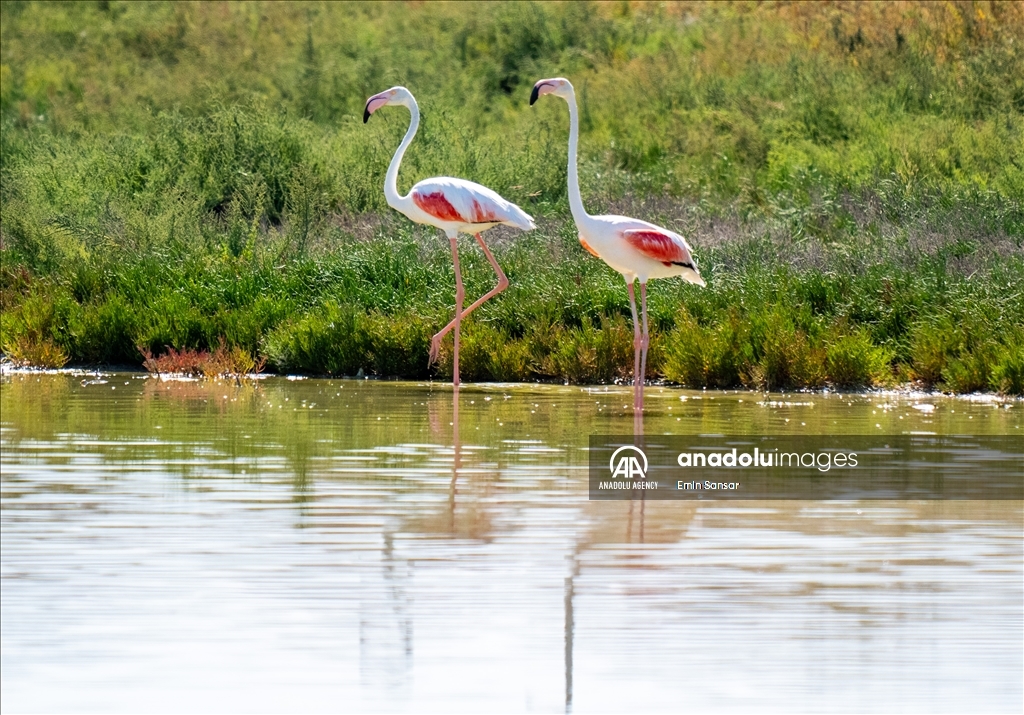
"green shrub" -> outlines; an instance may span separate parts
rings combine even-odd
[[[355,375],[365,362],[363,348],[359,341],[356,312],[353,308],[329,301],[300,317],[286,322],[271,331],[266,340],[265,351],[269,365],[281,372],[303,372],[336,375]]]
[[[138,313],[122,296],[115,294],[102,302],[84,305],[78,319],[70,326],[73,335],[75,359],[94,364],[100,363],[125,365],[138,363],[141,355],[136,348],[138,325]]]
[[[70,358],[63,348],[47,338],[43,338],[27,335],[19,335],[3,345],[3,350],[7,357],[17,364],[50,369],[62,368]]]
[[[766,317],[757,332],[761,333],[761,343],[758,350],[759,358],[751,369],[752,382],[759,387],[770,390],[788,387],[813,387],[822,385],[825,378],[822,351],[813,347],[806,333],[795,326],[793,315],[778,306]]]
[[[157,355],[169,347],[179,350],[186,348],[206,348],[216,345],[216,336],[209,316],[183,292],[168,286],[156,292],[146,303],[146,307],[141,316],[137,344]]]
[[[503,352],[507,346],[507,336],[489,324],[474,321],[470,318],[462,323],[460,339],[460,379],[469,382],[485,381],[495,379],[492,370],[494,356]],[[451,379],[453,372],[454,344],[454,335],[451,331],[442,342],[439,364],[436,369],[438,376],[443,379]],[[426,359],[430,336],[427,336],[428,346],[423,350],[422,366],[426,368]]]
[[[580,327],[565,329],[552,352],[547,356],[547,360],[542,363],[544,372],[553,377],[575,383],[598,383],[601,378],[598,369],[597,349],[598,337],[597,331],[588,319]]]
[[[488,367],[491,379],[501,382],[525,381],[535,378],[530,347],[524,340],[513,340],[492,346]]]
[[[356,322],[358,330],[358,341],[363,352],[364,370],[374,375],[413,378],[425,377],[427,373],[427,357],[432,333],[430,325],[420,317],[413,315],[405,315],[400,318],[374,313],[359,315]]]
[[[54,290],[44,286],[40,291],[30,295],[14,309],[3,311],[2,329],[3,333],[0,337],[5,352],[14,349],[7,346],[52,343],[67,355],[74,342],[68,327],[80,314],[81,308],[65,290]]]
[[[679,315],[675,329],[665,336],[662,346],[664,373],[669,380],[691,387],[719,387],[734,386],[746,381],[747,357],[744,344],[748,338],[741,322],[735,313],[730,314],[723,322],[716,325],[702,326],[685,310]]]
[[[841,387],[857,387],[892,384],[893,374],[890,364],[892,353],[883,347],[874,345],[867,330],[862,328],[851,331],[847,328],[837,330],[835,336],[826,344],[824,365],[826,380],[832,384]]]
[[[942,322],[937,324],[922,322],[914,329],[911,346],[911,357],[914,377],[930,386],[940,382],[950,355],[955,353],[957,338],[950,323]]]
[[[67,363],[70,357],[68,347],[70,340],[66,326],[79,312],[77,304],[64,291],[46,292],[30,296],[13,310],[6,310],[0,313],[0,348],[6,356],[18,363],[48,368],[58,368]]]
[[[975,352],[964,354],[949,361],[942,374],[945,388],[957,393],[969,393],[989,390],[993,377],[993,367],[994,357],[990,348]]]
[[[568,382],[598,384],[611,382],[619,377],[631,377],[633,372],[633,336],[622,318],[611,319],[602,314],[598,328],[589,318],[584,317],[580,326],[560,330],[554,343],[540,361],[542,374]],[[541,349],[535,349],[535,353],[541,353]]]
[[[1009,395],[1024,396],[1024,342],[1016,342],[1005,346],[997,357],[991,372],[990,386],[998,392]]]
[[[523,381],[536,379],[534,355],[528,340],[513,338],[505,331],[489,323],[470,323],[463,330],[460,359],[460,370],[468,380]],[[452,357],[453,341],[449,337],[442,351],[440,375],[447,379],[452,376]]]

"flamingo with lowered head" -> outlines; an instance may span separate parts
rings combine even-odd
[[[704,286],[697,264],[685,239],[676,233],[642,220],[614,215],[590,216],[582,204],[577,168],[577,154],[579,130],[578,110],[573,86],[566,78],[541,79],[534,85],[530,99],[531,107],[542,95],[553,94],[564,99],[569,106],[570,124],[568,159],[568,191],[570,207],[583,248],[623,275],[627,284],[634,327],[634,378],[635,392],[634,407],[643,408],[643,388],[649,342],[646,286],[648,279],[681,276],[688,282]],[[634,288],[634,281],[640,282],[642,321],[642,332],[638,319]]]
[[[460,386],[459,353],[461,320],[485,302],[509,286],[507,278],[481,237],[481,232],[500,224],[531,230],[535,228],[532,218],[520,208],[484,186],[462,179],[447,177],[428,178],[415,184],[406,196],[399,195],[396,177],[404,154],[417,132],[420,115],[415,98],[405,87],[397,86],[368,98],[365,106],[363,120],[365,124],[374,112],[387,104],[407,106],[411,113],[410,125],[387,170],[384,191],[388,205],[416,223],[434,226],[443,230],[450,240],[456,280],[456,309],[454,319],[432,338],[428,362],[433,363],[438,357],[441,340],[449,331],[454,330],[453,385]],[[464,291],[458,258],[457,237],[459,232],[474,235],[498,278],[498,284],[463,311]]]

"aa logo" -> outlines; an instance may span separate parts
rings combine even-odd
[[[633,479],[645,479],[648,466],[648,461],[644,451],[632,445],[626,445],[615,450],[610,459],[609,468],[612,473],[612,478]]]

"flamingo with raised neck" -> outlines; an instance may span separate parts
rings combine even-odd
[[[643,409],[643,390],[649,341],[646,284],[649,279],[681,276],[684,280],[701,286],[705,285],[689,245],[682,236],[662,227],[638,219],[615,215],[590,216],[583,206],[577,169],[579,128],[577,104],[572,84],[565,77],[539,80],[533,87],[530,99],[531,107],[541,96],[552,94],[565,100],[568,104],[570,120],[568,159],[568,196],[571,211],[583,248],[624,276],[627,284],[634,327],[634,408]],[[638,318],[634,287],[636,281],[640,283],[642,323]]]
[[[407,195],[403,196],[398,193],[397,177],[402,158],[417,132],[420,116],[415,98],[405,87],[397,86],[368,98],[365,106],[363,120],[365,124],[374,112],[387,105],[399,105],[407,107],[412,115],[410,125],[387,170],[384,191],[388,205],[416,223],[434,226],[444,231],[450,242],[456,281],[456,306],[454,319],[432,338],[428,360],[430,364],[438,359],[441,340],[450,331],[454,330],[453,386],[460,385],[459,357],[461,321],[482,304],[508,287],[509,281],[479,234],[501,223],[528,231],[535,228],[532,218],[516,205],[506,200],[492,190],[474,182],[450,177],[429,178],[415,184]],[[474,235],[498,278],[498,284],[463,311],[463,303],[465,295],[459,264],[457,237],[459,232]]]

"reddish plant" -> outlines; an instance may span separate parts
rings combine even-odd
[[[218,346],[213,352],[188,348],[177,350],[168,346],[166,353],[155,357],[150,350],[144,347],[138,348],[145,359],[143,365],[149,372],[159,374],[180,374],[204,377],[234,376],[261,373],[266,360],[262,357],[254,358],[248,351],[236,346],[229,349],[222,337]]]

